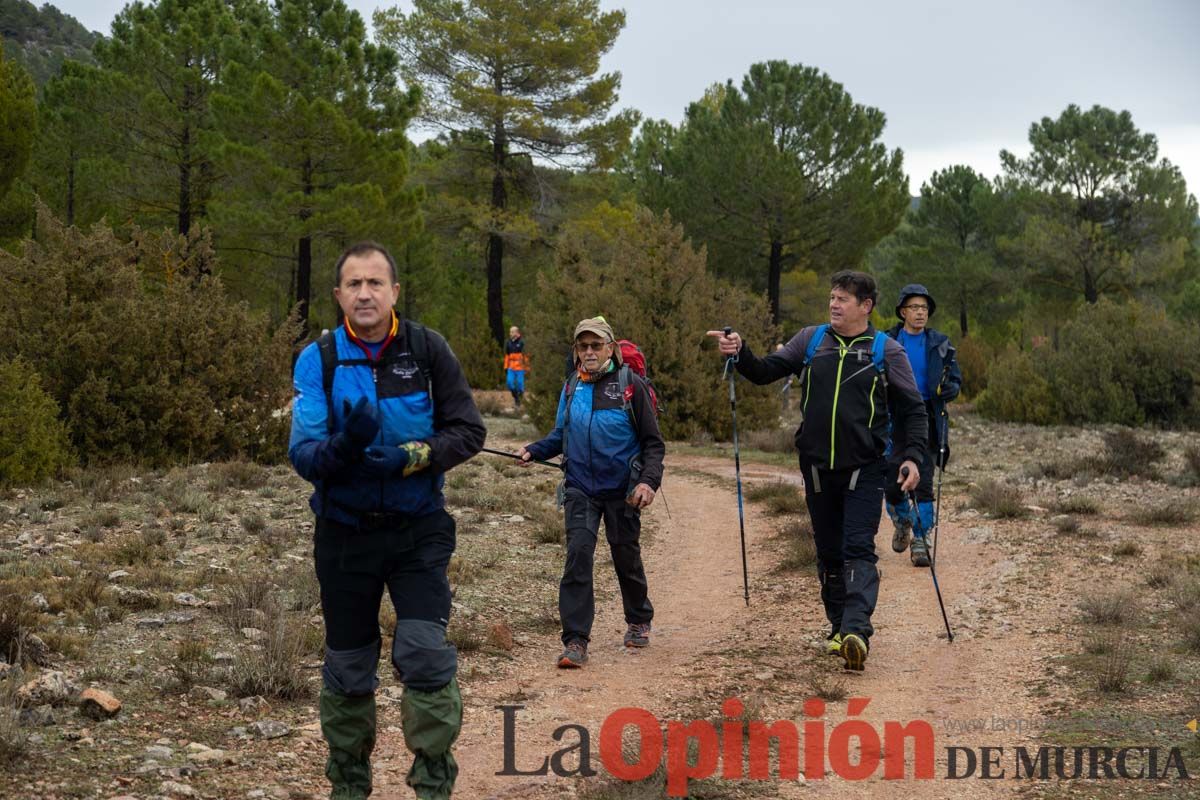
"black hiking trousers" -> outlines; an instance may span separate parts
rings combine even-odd
[[[446,571],[456,543],[456,523],[444,509],[430,514],[374,529],[351,526],[323,518],[317,518],[314,540],[314,557],[319,584],[327,647],[334,650],[352,650],[380,640],[379,611],[384,590],[388,590],[398,620],[418,620],[447,626],[451,609],[451,593]]]
[[[818,576],[821,583],[821,596],[831,629],[830,634],[857,634],[866,641],[873,633],[871,619],[878,597],[879,579],[874,541],[881,518],[886,466],[883,458],[854,470],[827,470],[810,463],[800,462],[805,488],[805,499],[812,523],[818,561]]]
[[[624,616],[626,623],[650,623],[653,617],[653,608],[648,598],[648,587],[640,550],[640,511],[626,503],[623,498],[611,499],[592,498],[580,490],[568,487],[565,496],[566,559],[559,589],[559,610],[562,627],[562,642],[567,644],[574,640],[589,641],[595,613],[593,582],[594,556],[600,522],[604,521],[605,531],[622,597]]]

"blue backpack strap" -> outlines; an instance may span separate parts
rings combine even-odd
[[[829,323],[824,323],[816,327],[811,337],[806,349],[804,361],[802,367],[808,366],[814,356],[816,351],[823,340],[829,328]]]
[[[886,350],[886,344],[888,337],[886,333],[881,331],[876,331],[872,347],[872,360],[874,365],[884,382],[885,388],[887,384],[886,377],[886,362],[885,358]]]

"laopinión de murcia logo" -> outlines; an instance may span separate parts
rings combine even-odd
[[[933,726],[925,720],[886,721],[879,727],[859,717],[867,710],[870,698],[850,698],[847,702],[847,719],[833,726],[823,719],[827,705],[815,697],[803,703],[803,722],[745,720],[745,703],[732,697],[721,705],[721,720],[662,721],[644,708],[626,707],[615,710],[601,724],[598,745],[599,764],[615,779],[642,781],[664,767],[668,797],[686,797],[690,781],[713,777],[734,781],[784,781],[821,780],[832,774],[845,780],[860,781],[879,776],[887,780],[981,779],[988,780],[1187,780],[1191,778],[1179,748],[1144,745],[1114,747],[1101,744],[1080,746],[1026,745],[1011,747],[988,745],[944,747],[944,772],[934,768],[938,747]],[[592,752],[592,734],[583,724],[563,723],[550,734],[555,749],[538,760],[517,743],[517,716],[525,705],[495,705],[503,717],[503,768],[495,774],[505,776],[593,777],[599,773]],[[1187,726],[1195,731],[1195,719]]]

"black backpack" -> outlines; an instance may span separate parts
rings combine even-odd
[[[335,371],[338,366],[377,365],[381,362],[371,360],[367,358],[339,359],[334,331],[326,331],[317,340],[322,366],[322,382],[328,410],[327,419],[327,428],[332,434],[334,421],[332,390]],[[433,390],[432,371],[428,355],[428,347],[426,329],[422,324],[404,319],[406,342],[408,346],[408,354],[417,364],[425,380],[431,403],[433,402]]]

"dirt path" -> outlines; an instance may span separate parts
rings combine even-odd
[[[746,505],[752,607],[743,605],[736,502],[727,486],[733,479],[732,465],[723,459],[671,457],[665,487],[673,518],[669,520],[660,502],[649,513],[659,526],[643,551],[656,615],[651,648],[633,652],[620,646],[624,626],[609,559],[597,551],[598,612],[587,669],[562,671],[552,665],[560,644],[554,635],[532,637],[534,643],[516,647],[512,666],[493,679],[474,678],[463,686],[467,707],[463,733],[454,751],[462,768],[455,796],[477,798],[575,797],[576,781],[553,776],[497,776],[503,765],[503,718],[496,704],[523,704],[516,718],[517,768],[527,771],[556,750],[576,741],[574,733],[558,744],[550,736],[561,724],[578,723],[590,730],[593,765],[604,774],[598,758],[599,730],[605,717],[623,706],[640,706],[667,722],[680,704],[705,700],[706,719],[719,719],[721,701],[732,691],[744,699],[760,696],[777,719],[801,720],[799,710],[814,672],[823,679],[843,680],[851,696],[871,699],[861,717],[882,731],[884,721],[927,720],[937,733],[937,780],[904,782],[904,797],[955,797],[1012,793],[1013,781],[945,781],[945,746],[1011,745],[1028,738],[997,719],[1034,719],[1038,709],[1022,683],[1037,667],[1020,626],[1011,622],[1004,598],[1012,582],[1021,579],[1021,566],[987,544],[982,531],[962,525],[948,512],[941,533],[939,578],[957,641],[947,643],[928,570],[918,570],[889,549],[890,525],[885,521],[877,540],[883,577],[870,658],[865,674],[842,673],[839,660],[815,654],[825,626],[814,574],[776,571],[779,543],[772,540],[779,522],[751,504]],[[411,798],[402,780],[409,761],[398,728],[384,729],[376,761],[378,798]],[[822,781],[772,783],[769,796],[786,797],[837,792],[840,797],[870,797],[896,790],[896,782],[884,783],[877,777],[856,783],[829,776]],[[754,464],[743,468],[744,480],[799,479],[795,470]],[[846,701],[828,703],[827,731],[847,717]]]

